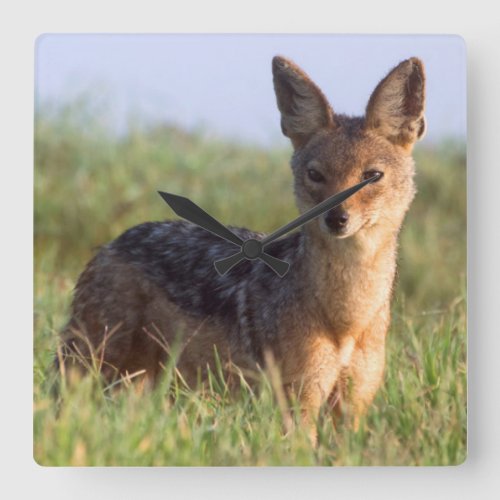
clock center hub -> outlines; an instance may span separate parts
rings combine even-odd
[[[245,241],[242,248],[243,253],[246,258],[252,260],[257,258],[261,255],[262,251],[262,245],[259,240],[254,239],[250,239]]]

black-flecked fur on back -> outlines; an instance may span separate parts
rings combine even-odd
[[[123,260],[133,265],[162,290],[171,301],[192,315],[203,316],[220,315],[224,320],[237,322],[238,294],[244,288],[255,297],[264,297],[283,286],[283,280],[259,260],[241,262],[222,277],[215,270],[213,262],[238,252],[238,247],[192,224],[183,221],[145,222],[128,230],[110,244],[109,249]],[[267,245],[265,251],[292,264],[298,245],[299,232]],[[229,227],[232,231],[244,240],[251,238],[261,239],[263,235],[243,228]]]

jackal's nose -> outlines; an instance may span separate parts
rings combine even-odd
[[[335,232],[341,232],[346,226],[348,222],[349,218],[349,214],[341,207],[336,207],[328,212],[325,217],[325,222],[329,229]]]

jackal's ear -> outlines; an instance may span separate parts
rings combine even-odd
[[[305,144],[312,135],[320,129],[333,126],[334,122],[332,109],[323,93],[310,79],[303,71],[292,62],[280,56],[275,56],[272,62],[273,79],[278,107],[281,113],[281,127],[284,135],[290,138],[295,149]]]
[[[413,57],[400,63],[378,84],[370,98],[366,111],[366,127],[376,131],[387,138],[392,142],[408,148],[412,147],[415,141],[423,137],[426,125],[424,115],[425,93],[425,75],[423,63],[417,58]]]

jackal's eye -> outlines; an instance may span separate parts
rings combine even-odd
[[[379,177],[373,181],[375,183],[381,180],[384,175],[384,173],[380,171],[372,169],[368,170],[363,173],[363,180],[367,180],[375,176]]]
[[[321,173],[316,170],[312,168],[307,169],[307,174],[310,180],[317,183],[324,182],[325,182],[325,178]]]

